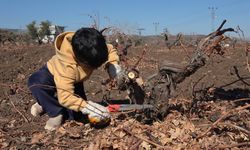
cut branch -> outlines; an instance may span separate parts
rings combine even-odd
[[[229,123],[219,123],[219,125],[223,125],[232,127],[241,131],[245,133],[250,137],[250,131],[239,126]]]
[[[235,108],[237,109],[233,109],[227,112],[223,115],[211,125],[212,126],[208,128],[204,133],[197,137],[197,139],[204,137],[208,132],[214,128],[215,128],[216,125],[219,125],[217,124],[223,120],[223,119],[228,117],[236,113],[241,110],[243,110],[249,108],[250,108],[250,104],[247,104],[247,105],[240,107]]]
[[[220,149],[224,149],[237,147],[246,146],[250,146],[250,142],[244,142],[235,144],[230,145],[226,145],[217,147],[216,148]]]
[[[129,134],[130,135],[131,135],[137,138],[146,142],[155,146],[159,148],[161,148],[165,150],[170,149],[169,147],[163,146],[156,143],[145,138],[138,135],[136,135],[129,131],[128,129],[122,128],[122,130]]]

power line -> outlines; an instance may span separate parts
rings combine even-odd
[[[158,25],[159,27],[159,22],[153,22],[153,23],[155,27],[155,35],[157,35]]]
[[[142,35],[142,31],[146,29],[143,28],[139,28],[137,29],[138,31],[140,37]]]
[[[208,7],[209,11],[210,9],[211,17],[211,29],[213,33],[214,30],[214,25],[215,19],[216,17],[215,12],[218,8],[213,6],[212,7]]]

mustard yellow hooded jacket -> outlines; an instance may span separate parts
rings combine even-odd
[[[86,101],[83,99],[74,94],[74,84],[77,83],[87,80],[93,71],[93,68],[91,68],[83,64],[81,64],[77,63],[76,58],[75,58],[71,44],[71,41],[74,34],[74,32],[65,32],[56,37],[55,44],[56,55],[55,55],[47,62],[47,66],[51,74],[53,74],[55,83],[57,90],[58,100],[61,105],[67,108],[75,111],[79,111],[86,106]],[[117,64],[119,60],[119,58],[117,54],[117,50],[113,48],[113,46],[109,44],[107,44],[109,54],[108,61],[105,63]]]

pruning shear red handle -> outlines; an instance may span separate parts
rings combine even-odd
[[[107,107],[110,113],[111,112],[119,112],[120,106],[120,104],[110,104],[112,105],[108,105]]]
[[[107,106],[107,107],[110,113],[111,112],[117,112],[126,111],[133,110],[137,110],[148,109],[146,108],[152,109],[153,107],[152,105],[148,105],[144,104],[145,105],[133,104],[111,104]]]

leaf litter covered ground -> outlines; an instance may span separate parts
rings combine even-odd
[[[230,47],[224,56],[215,56],[202,68],[179,85],[172,99],[170,99],[170,106],[168,115],[162,120],[155,121],[151,124],[143,124],[132,117],[127,113],[118,113],[112,114],[112,119],[111,123],[108,127],[101,129],[92,128],[89,123],[85,123],[72,121],[67,121],[57,130],[53,132],[46,132],[43,127],[49,116],[44,115],[36,118],[32,117],[30,113],[30,107],[35,102],[26,85],[27,79],[31,73],[40,68],[54,53],[53,47],[49,45],[46,46],[19,46],[3,47],[0,49],[1,53],[0,76],[1,85],[0,96],[0,148],[3,149],[249,149],[250,127],[249,98],[249,82],[250,73],[247,71],[245,59],[244,47],[239,45],[234,49]],[[192,48],[186,52],[182,49],[177,47],[169,50],[163,45],[155,45],[151,44],[149,47],[143,59],[139,65],[141,75],[145,78],[157,71],[158,64],[165,60],[178,62],[184,66],[188,61],[187,54],[191,56]],[[101,100],[102,96],[99,89],[101,80],[108,78],[103,69],[96,70],[90,79],[84,84],[88,99],[95,100]],[[138,47],[133,47],[129,49],[129,64],[133,64],[139,57],[144,47],[143,45]],[[124,94],[116,92],[112,95],[114,99],[117,98],[123,98]]]

